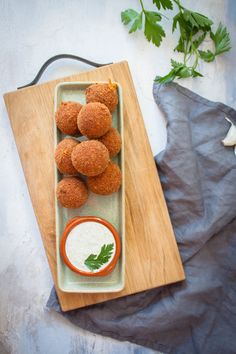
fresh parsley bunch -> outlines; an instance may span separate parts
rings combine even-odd
[[[152,0],[159,11],[162,7],[163,10],[173,10],[173,2],[177,5],[179,12],[173,17],[172,33],[178,28],[180,35],[177,46],[174,50],[183,53],[183,62],[181,63],[171,59],[171,69],[169,73],[162,77],[156,77],[155,81],[159,83],[167,83],[179,78],[183,78],[204,76],[196,70],[200,58],[206,62],[211,62],[215,60],[216,56],[228,51],[231,49],[230,36],[226,28],[220,23],[215,33],[212,32],[213,21],[204,15],[190,10],[182,6],[179,0]],[[141,8],[142,9],[140,13],[132,9],[127,9],[121,13],[121,20],[126,25],[130,24],[130,28],[129,33],[132,33],[143,28],[144,21],[144,33],[148,41],[159,47],[162,41],[165,36],[165,32],[160,23],[164,15],[159,12],[148,11],[144,8],[143,1],[140,0]],[[209,33],[214,45],[214,51],[209,50],[205,51],[198,49]]]

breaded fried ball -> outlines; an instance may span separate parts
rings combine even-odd
[[[93,177],[88,177],[87,182],[88,186],[92,192],[102,195],[108,195],[118,191],[121,185],[121,173],[120,169],[118,165],[110,161],[107,167],[104,171],[104,172],[97,176]]]
[[[109,162],[109,153],[106,147],[101,142],[94,140],[84,141],[79,144],[73,149],[72,154],[72,163],[76,170],[81,173],[87,176],[95,176],[103,172],[107,166]]]
[[[62,102],[59,107],[57,111],[55,116],[56,122],[56,124],[59,130],[65,134],[72,135],[80,134],[79,133],[79,131],[77,123],[77,117],[82,107],[82,105],[78,102],[73,102],[67,101],[69,102]]]
[[[114,112],[115,109],[118,103],[118,98],[116,84],[109,83],[97,83],[99,84],[94,84],[88,87],[85,92],[86,96],[86,101],[87,103],[92,102],[99,102],[105,104],[108,108],[111,113]]]
[[[63,207],[68,208],[78,208],[82,206],[87,200],[88,196],[88,191],[86,186],[85,183],[78,178],[74,177],[67,177],[63,179],[58,183],[56,193],[58,200]]]
[[[109,152],[110,156],[111,157],[112,157],[116,156],[119,152],[121,148],[121,137],[119,133],[116,129],[112,127],[107,133],[98,139],[101,142],[106,146]]]
[[[73,175],[78,173],[76,169],[74,167],[71,160],[71,155],[72,151],[74,148],[79,142],[76,140],[72,138],[65,138],[57,145],[54,156],[55,156],[55,161],[57,165],[58,170],[63,174]]]
[[[97,138],[103,135],[111,128],[112,122],[112,118],[111,114],[108,109],[104,104],[97,102],[93,102],[87,104],[83,106],[78,116],[78,120],[77,120],[79,131],[80,129],[81,134],[86,136],[90,139]]]

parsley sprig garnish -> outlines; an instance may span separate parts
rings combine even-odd
[[[173,4],[177,4],[178,12],[173,18],[172,32],[178,29],[180,34],[178,43],[174,50],[183,53],[183,62],[177,62],[171,59],[171,69],[169,73],[162,77],[156,77],[155,81],[159,83],[167,83],[173,81],[174,79],[203,76],[197,69],[199,60],[203,60],[206,62],[213,62],[217,56],[231,49],[230,36],[226,28],[220,23],[215,33],[212,31],[213,21],[203,14],[189,10],[182,5],[179,0],[153,0],[153,4],[155,4],[158,10],[173,10]],[[165,32],[160,23],[164,15],[158,11],[149,11],[145,8],[142,0],[140,0],[141,12],[138,12],[132,9],[127,9],[121,13],[122,22],[126,25],[130,24],[129,34],[143,28],[144,24],[144,33],[148,41],[159,47],[162,41],[165,36]],[[214,44],[214,52],[209,49],[205,50],[198,49],[204,41],[207,35],[210,37]]]
[[[102,265],[103,265],[108,262],[112,255],[112,254],[114,247],[114,243],[110,243],[112,244],[104,244],[101,248],[100,252],[98,255],[90,254],[84,262],[85,265],[92,271],[96,270],[102,267]]]

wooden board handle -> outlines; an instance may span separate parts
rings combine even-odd
[[[113,63],[100,64],[78,56],[70,54],[58,54],[60,55],[56,55],[50,58],[44,63],[35,77],[31,82],[23,86],[17,88],[17,89],[21,89],[27,87],[37,84],[43,73],[50,64],[57,60],[62,59],[70,59],[79,61],[95,67],[99,67],[109,65]]]

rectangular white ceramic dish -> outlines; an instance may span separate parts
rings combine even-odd
[[[65,292],[84,293],[94,293],[117,292],[121,291],[124,287],[125,281],[125,189],[124,166],[124,145],[122,89],[117,83],[117,88],[119,100],[118,106],[112,116],[112,125],[120,132],[122,140],[122,145],[121,152],[112,160],[120,166],[122,173],[122,186],[118,192],[108,196],[100,196],[90,192],[88,200],[85,205],[78,209],[68,209],[61,207],[55,197],[56,219],[56,243],[57,265],[57,275],[58,285],[61,290]],[[88,216],[97,216],[105,219],[113,225],[119,233],[121,240],[121,255],[114,270],[110,275],[102,277],[85,277],[71,271],[64,263],[60,254],[60,239],[66,224],[69,220],[76,216]],[[62,101],[77,101],[85,105],[85,89],[95,82],[65,82],[57,85],[55,91],[55,112]],[[60,141],[66,136],[59,131],[54,122],[54,142],[55,148]],[[57,169],[55,163],[55,189],[62,176]],[[78,140],[84,140],[84,138],[79,137]]]

